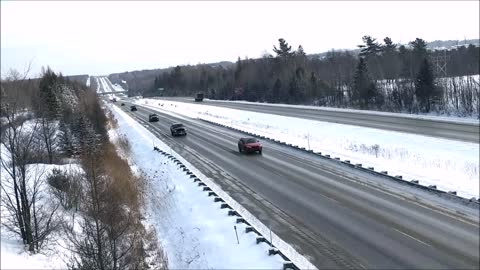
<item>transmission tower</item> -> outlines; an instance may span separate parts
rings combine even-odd
[[[445,78],[447,75],[447,63],[450,57],[450,56],[447,55],[447,50],[443,50],[443,55],[437,54],[439,55],[433,56],[432,55],[431,60],[434,67],[434,71],[437,77],[439,77],[443,75]]]

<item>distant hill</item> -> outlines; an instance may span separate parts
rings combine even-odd
[[[84,83],[85,84],[89,76],[88,74],[83,74],[85,75],[76,75],[64,76],[67,78],[72,81],[77,81],[81,83]]]
[[[476,45],[474,46],[480,47],[480,39],[470,39],[468,40],[436,40],[431,42],[427,42],[427,49],[434,50],[439,50],[446,49],[448,50],[453,49],[459,46],[467,46],[471,44]],[[323,53],[309,54],[307,56],[312,59],[317,58],[321,59],[325,57],[329,52],[321,52]],[[356,48],[354,49],[338,49],[340,50],[334,49],[334,50],[338,52],[343,51],[347,51],[353,54],[353,55],[357,55],[360,51],[360,49]],[[407,48],[410,45],[406,44],[401,44],[399,45],[405,45]]]
[[[446,41],[438,40],[430,42],[427,43],[427,48],[430,49],[444,49],[442,48],[450,49],[454,48],[458,46],[467,46],[470,44],[472,44],[476,46],[480,46],[480,40],[478,39],[471,39],[467,40],[448,40]]]

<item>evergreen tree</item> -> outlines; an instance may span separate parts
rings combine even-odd
[[[370,36],[366,36],[362,37],[364,44],[357,46],[361,48],[360,56],[365,57],[367,57],[375,55],[381,52],[381,46],[377,43],[375,38],[373,38]]]
[[[293,54],[291,51],[291,46],[289,46],[287,42],[282,38],[281,38],[277,41],[279,41],[279,46],[278,50],[276,46],[275,45],[273,50],[277,55],[277,57],[281,58],[286,59],[293,55]]]
[[[415,94],[419,103],[421,111],[425,112],[429,112],[431,109],[431,104],[437,101],[440,96],[440,92],[436,88],[434,82],[434,78],[432,70],[431,65],[427,59],[428,58],[424,58],[418,74],[415,81]]]
[[[299,45],[299,46],[296,52],[296,55],[301,56],[306,56],[306,55],[302,46],[303,45]]]
[[[372,102],[374,102],[377,95],[377,90],[374,83],[370,80],[366,63],[363,57],[360,57],[355,71],[352,98],[352,102],[359,104],[360,108],[365,109],[369,108]]]
[[[59,126],[59,142],[61,150],[61,153],[66,156],[69,157],[73,156],[75,154],[74,137],[70,129],[65,123],[64,121],[60,121]]]
[[[412,62],[411,60],[412,79],[414,79],[416,75],[419,71],[422,64],[424,58],[428,57],[427,46],[426,41],[420,38],[416,38],[415,41],[413,41],[409,43],[412,47]]]
[[[40,93],[40,99],[37,103],[37,112],[40,117],[44,117],[50,120],[57,119],[60,114],[60,102],[58,97],[57,88],[59,83],[59,79],[55,73],[48,66],[47,69],[42,71],[43,75],[39,83]]]
[[[418,55],[423,55],[424,57],[427,53],[427,46],[426,41],[420,38],[416,38],[415,41],[413,41],[409,43],[412,47],[414,53]]]
[[[385,36],[384,41],[383,52],[386,53],[390,53],[396,50],[397,44],[394,44],[391,39],[392,38],[386,37]]]

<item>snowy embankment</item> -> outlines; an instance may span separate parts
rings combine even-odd
[[[71,254],[66,247],[67,245],[61,235],[54,235],[55,241],[52,245],[42,251],[42,253],[34,254],[29,254],[17,235],[12,234],[2,223],[0,233],[1,255],[1,260],[0,269],[67,269],[66,261],[69,261]],[[54,169],[67,173],[76,172],[82,172],[82,168],[77,164],[54,165],[50,164],[32,164],[27,167],[27,173],[37,178],[38,181],[46,181],[46,179]],[[8,174],[1,166],[1,178],[2,185],[8,182]],[[43,198],[48,199],[51,195],[46,184],[41,191]],[[1,215],[4,219],[8,213],[2,201],[1,210]],[[2,146],[2,158],[8,158],[7,150]],[[61,210],[56,214],[61,215]]]
[[[479,145],[474,143],[468,143],[411,134],[310,120],[210,106],[150,99],[141,99],[135,103],[156,109],[194,118],[203,119],[279,140],[327,154],[349,160],[353,163],[361,163],[365,166],[375,167],[376,170],[386,170],[391,175],[402,175],[406,180],[417,179],[423,185],[437,185],[438,189],[446,191],[457,191],[458,195],[466,198],[479,197]],[[264,149],[267,154],[269,149]]]
[[[228,216],[228,209],[221,209],[220,204],[216,203],[173,162],[166,157],[153,150],[153,144],[166,152],[172,153],[200,178],[211,188],[238,212],[247,214],[245,209],[234,202],[208,179],[189,164],[140,124],[134,120],[116,106],[110,106],[118,122],[118,130],[114,134],[110,132],[111,137],[126,136],[131,143],[131,153],[129,159],[134,168],[145,176],[147,183],[145,198],[147,211],[146,215],[147,221],[155,226],[161,243],[168,256],[169,268],[174,269],[253,269],[281,269],[284,262],[283,258],[278,255],[268,256],[269,245],[265,243],[256,244],[256,233],[245,233],[246,224],[240,223],[236,224],[236,216]],[[290,259],[304,268],[315,268],[310,263],[272,233],[273,244],[280,248],[282,242]],[[263,225],[255,219],[242,215],[253,225],[261,231]],[[238,234],[238,244],[234,227]],[[295,255],[293,259],[288,254]]]

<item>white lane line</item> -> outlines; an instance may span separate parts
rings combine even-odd
[[[408,234],[397,229],[393,229],[396,231],[410,238],[415,240],[416,241],[430,247],[432,246],[428,244]]]

